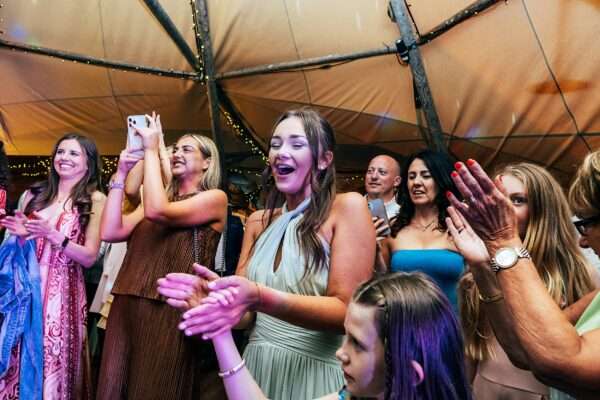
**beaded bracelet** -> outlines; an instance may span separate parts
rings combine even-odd
[[[119,182],[115,182],[111,181],[109,184],[109,190],[116,189],[124,189],[124,183]]]
[[[220,372],[218,372],[218,376],[222,378],[226,378],[231,376],[235,374],[241,370],[245,365],[245,359],[241,359],[243,360],[236,366],[228,370]]]

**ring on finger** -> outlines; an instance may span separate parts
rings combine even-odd
[[[477,199],[476,200],[475,196],[471,195],[468,199],[467,201],[469,205],[474,205],[476,203]]]
[[[457,233],[459,234],[463,233],[461,232],[464,231],[465,228],[464,227],[460,227],[459,229],[458,227]]]

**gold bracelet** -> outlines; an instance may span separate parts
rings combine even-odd
[[[245,365],[245,359],[242,358],[242,360],[239,364],[228,370],[220,372],[218,372],[218,376],[223,379],[231,376],[235,374],[241,370]]]
[[[478,296],[479,300],[484,303],[488,304],[489,303],[493,303],[503,299],[504,297],[502,292],[500,292],[494,295],[490,296],[485,296],[480,293],[479,291]]]

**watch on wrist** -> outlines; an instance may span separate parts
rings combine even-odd
[[[504,247],[497,250],[495,254],[491,260],[491,267],[494,272],[498,272],[502,270],[511,268],[516,265],[519,259],[524,258],[531,258],[531,257],[527,249],[523,247],[519,247],[515,248],[511,247]]]

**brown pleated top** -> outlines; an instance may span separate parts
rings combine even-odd
[[[113,294],[122,295],[131,295],[149,299],[161,300],[161,296],[157,291],[157,279],[164,277],[167,273],[180,272],[193,274],[193,227],[176,227],[161,225],[144,218],[136,227],[130,236],[126,255],[112,291]],[[195,227],[198,231],[198,245],[199,263],[213,270],[215,255],[221,234],[207,225]]]

